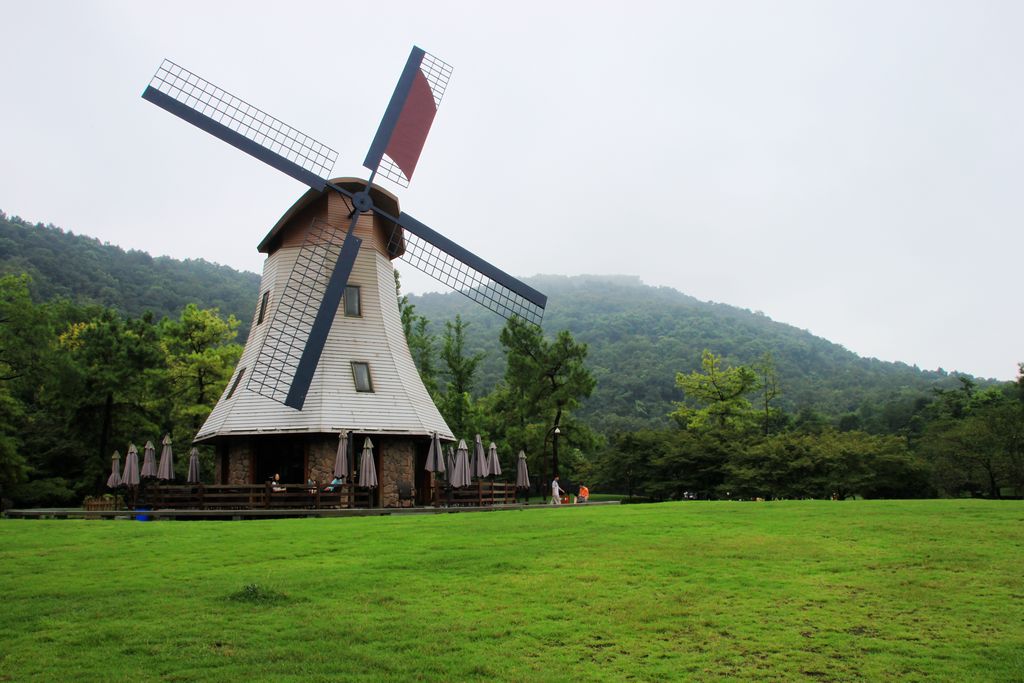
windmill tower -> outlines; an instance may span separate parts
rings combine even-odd
[[[447,440],[454,438],[420,380],[406,342],[399,315],[391,260],[398,257],[506,318],[516,315],[540,325],[547,297],[399,210],[398,198],[372,182],[379,175],[407,187],[452,71],[445,63],[414,47],[363,164],[371,172],[368,180],[345,178],[327,179],[337,155],[333,150],[176,64],[165,60],[142,97],[311,187],[281,218],[258,246],[267,255],[253,324],[239,365],[195,441],[218,446],[217,479],[224,483],[257,483],[278,472],[286,481],[328,480],[340,432],[352,432],[358,444],[364,435],[374,439],[383,506],[397,501],[397,482],[410,482],[422,496],[430,487],[423,465],[432,432]]]

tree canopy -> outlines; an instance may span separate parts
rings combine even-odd
[[[168,433],[180,447],[187,446],[226,385],[243,347],[232,342],[238,321],[221,318],[218,311],[187,305],[175,319],[156,320],[151,314],[129,319],[112,308],[78,305],[65,301],[35,304],[29,295],[32,283],[28,276],[0,277],[0,482],[0,494],[24,504],[62,505],[80,501],[84,494],[103,492],[113,450],[125,451],[130,442],[158,441]]]

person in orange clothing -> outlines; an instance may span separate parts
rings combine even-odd
[[[578,492],[577,502],[584,503],[588,501],[589,497],[589,490],[586,486],[581,484],[579,488],[579,494]]]

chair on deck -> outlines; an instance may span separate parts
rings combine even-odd
[[[405,507],[405,502],[408,502],[410,507],[414,506],[415,500],[413,486],[407,481],[397,481],[399,507]]]

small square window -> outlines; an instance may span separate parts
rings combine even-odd
[[[240,383],[244,375],[246,368],[242,367],[244,368],[240,368],[230,389],[226,397],[228,400],[232,397]]]
[[[257,325],[261,324],[264,320],[269,299],[269,290],[263,293],[260,305],[257,323]]]
[[[373,392],[373,388],[368,362],[352,361],[351,364],[355,386],[357,392]]]
[[[346,286],[344,294],[344,315],[347,317],[361,317],[360,286]]]

